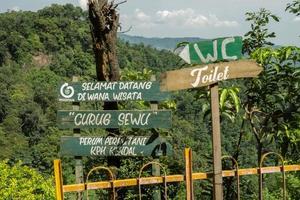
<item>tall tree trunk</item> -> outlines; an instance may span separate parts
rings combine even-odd
[[[120,73],[116,50],[117,46],[117,32],[119,25],[119,15],[116,10],[117,5],[112,2],[108,2],[107,0],[88,0],[89,18],[91,23],[90,27],[92,36],[93,44],[93,49],[95,57],[97,78],[98,81],[118,81],[120,78]],[[118,110],[118,106],[117,102],[105,102],[103,108],[105,110]],[[108,157],[108,165],[113,166],[118,168],[120,165],[120,160],[115,157]],[[112,135],[119,135],[119,129],[106,129]],[[113,194],[109,196],[112,198]]]
[[[96,63],[96,67],[97,79],[100,81],[117,81],[120,77],[118,61],[116,52],[117,42],[117,32],[119,25],[119,15],[116,10],[117,6],[112,3],[110,3],[106,0],[89,0],[89,17],[91,24],[91,30],[93,42],[93,48],[95,56]]]
[[[117,44],[117,32],[119,25],[119,16],[116,10],[117,6],[113,4],[113,2],[110,3],[106,0],[89,0],[88,4],[89,8],[89,17],[91,24],[91,30],[93,42],[93,49],[95,57],[96,65],[97,81],[116,81],[120,79],[120,73],[116,50]],[[103,110],[118,110],[117,102],[105,102]],[[108,131],[115,134],[119,134],[118,129],[109,129]]]

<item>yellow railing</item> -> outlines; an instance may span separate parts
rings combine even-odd
[[[90,182],[79,184],[64,185],[63,186],[61,160],[54,160],[54,165],[56,188],[56,196],[57,200],[63,200],[64,193],[71,192],[82,192],[87,190],[124,188],[125,187],[136,186],[141,187],[143,185],[164,184],[166,189],[166,185],[169,183],[181,182],[185,182],[187,186],[187,199],[193,200],[193,180],[201,180],[208,179],[213,177],[213,172],[205,173],[192,173],[191,158],[191,153],[188,152],[191,150],[185,150],[186,167],[186,175],[167,175],[155,177],[144,177],[124,179],[116,180],[113,178],[107,181]],[[260,174],[259,175],[279,172],[283,173],[293,171],[300,171],[300,165],[284,165],[283,162],[281,166],[262,167],[262,166],[255,168],[239,169],[237,164],[235,170],[222,170],[222,177],[237,177],[237,181],[239,176]],[[264,159],[267,155],[261,157]],[[223,158],[231,158],[227,156]],[[284,192],[284,199],[285,197],[285,191]],[[285,190],[284,184],[283,189]],[[144,165],[145,167],[148,163]],[[239,186],[239,181],[237,183]],[[285,174],[283,177],[285,178]]]

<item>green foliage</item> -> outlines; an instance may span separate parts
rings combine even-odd
[[[289,173],[287,176],[287,189],[288,197],[292,198],[290,199],[295,199],[299,198],[300,194],[300,183],[299,172],[295,173]]]
[[[118,46],[118,56],[119,64],[121,68],[127,68],[133,70],[141,71],[147,68],[151,70],[156,73],[165,71],[173,68],[180,62],[180,58],[176,56],[169,51],[165,50],[159,50],[159,51],[149,47],[142,44],[137,44],[131,45],[127,42],[119,41]]]
[[[247,12],[246,15],[246,21],[250,21],[251,23],[251,30],[247,32],[244,36],[246,37],[243,41],[243,52],[249,54],[258,48],[263,47],[267,45],[273,45],[273,43],[268,41],[268,39],[276,37],[276,36],[275,32],[269,32],[267,28],[268,23],[269,24],[270,20],[275,20],[273,21],[279,22],[279,18],[275,15],[274,15],[269,11],[265,9],[261,9],[257,12]]]
[[[233,86],[234,87],[230,87],[221,89],[220,94],[220,108],[221,114],[227,117],[233,122],[238,113],[239,113],[241,105],[240,99],[238,95],[239,91],[240,91],[239,87]]]
[[[55,194],[53,182],[53,178],[46,179],[43,177],[36,171],[26,166],[23,166],[21,162],[17,163],[12,168],[5,160],[0,162],[0,172],[1,170],[0,179],[0,193],[1,199],[13,199],[36,200],[40,200],[49,199],[47,200],[55,199]]]
[[[246,93],[248,97],[247,103],[249,115],[252,126],[256,130],[260,130],[255,133],[261,142],[268,144],[274,139],[280,146],[281,152],[284,156],[287,152],[289,147],[293,146],[291,141],[297,141],[297,131],[293,131],[299,129],[299,123],[300,97],[299,90],[300,74],[299,72],[300,68],[299,64],[300,60],[300,49],[296,47],[281,47],[283,48],[276,49],[264,48],[256,50],[251,56],[254,59],[264,67],[264,71],[261,73],[260,78],[248,83]]]
[[[266,189],[263,191],[264,199],[269,200],[277,200],[282,198],[282,194],[281,190],[271,191],[267,189]]]
[[[59,84],[58,83],[62,79],[52,71],[46,68],[44,69],[33,69],[29,71],[27,78],[26,76],[26,80],[30,85],[33,91],[33,100],[40,105],[40,106],[44,112],[45,112],[52,107],[55,107],[56,104],[55,104],[57,96],[57,91],[55,86]]]
[[[221,118],[223,119],[226,118],[230,120],[232,122],[234,122],[235,118],[237,117],[241,107],[240,97],[239,96],[239,92],[240,90],[238,86],[225,87],[219,88],[219,98],[220,98],[219,102]],[[211,93],[206,90],[199,90],[197,93],[198,98],[204,100],[204,102],[201,107],[201,111],[204,113],[204,117],[206,118],[210,118],[211,116],[210,98],[210,94]]]
[[[300,14],[300,2],[299,0],[295,0],[291,3],[288,3],[286,8],[286,12],[287,11],[296,15],[297,16],[299,16]]]
[[[300,16],[300,2],[299,0],[295,0],[291,3],[288,3],[286,8],[285,11],[287,11],[296,15],[296,16]]]

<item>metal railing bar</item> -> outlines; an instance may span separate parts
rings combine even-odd
[[[263,200],[263,174],[262,167],[264,162],[269,155],[273,155],[277,156],[280,161],[281,161],[281,165],[282,179],[283,179],[282,182],[283,196],[283,200],[286,200],[286,183],[285,176],[286,178],[285,171],[286,171],[285,168],[284,160],[283,156],[275,152],[270,152],[263,154],[260,161],[259,172],[260,172],[259,175],[259,200]]]
[[[111,188],[112,182],[110,181],[103,181],[99,182],[93,182],[85,184],[81,184],[63,185],[63,192],[70,192],[83,191],[87,188],[100,189],[107,189]],[[138,184],[138,178],[130,178],[132,179],[113,180],[113,184],[115,188],[135,186],[139,185]],[[140,179],[141,185],[159,184],[164,183],[164,176],[160,177],[144,177]],[[165,182],[168,183],[182,182],[185,180],[183,175],[167,175],[165,178]],[[259,174],[259,168],[249,168],[245,169],[239,169],[238,174],[239,176]],[[192,180],[202,180],[212,178],[213,173],[209,173],[193,173]],[[280,172],[283,170],[281,166],[277,166],[275,167],[262,167],[262,173],[264,174]],[[300,165],[284,165],[284,172],[293,171],[300,171]],[[236,170],[225,170],[222,172],[222,176],[225,177],[236,176]]]
[[[89,200],[89,195],[88,191],[91,190],[100,189],[104,189],[102,188],[98,188],[96,184],[94,187],[94,182],[90,183],[89,182],[89,178],[92,173],[97,171],[104,170],[106,172],[108,172],[108,174],[111,179],[109,182],[110,184],[110,188],[112,188],[112,199],[115,200],[116,196],[115,188],[114,186],[114,182],[115,178],[113,173],[110,168],[100,166],[99,167],[95,167],[89,171],[87,175],[86,180],[87,183],[85,184],[86,188],[85,187],[86,193],[86,199]]]
[[[144,183],[142,178],[141,178],[143,170],[148,166],[153,165],[153,164],[156,165],[160,166],[160,169],[163,171],[164,175],[164,176],[158,178],[163,178],[164,188],[164,199],[167,200],[167,186],[165,178],[167,175],[166,176],[166,171],[162,164],[154,161],[150,162],[149,162],[142,166],[141,170],[140,168],[139,176],[137,180],[138,180],[139,194],[139,199],[142,200],[142,196],[141,187],[143,185],[148,185],[153,183],[151,182],[148,184],[146,184]],[[151,177],[151,181],[153,178],[154,177]]]
[[[239,170],[239,165],[237,161],[234,157],[228,155],[226,156],[222,156],[222,160],[229,159],[233,162],[234,162],[235,169],[233,170],[235,170],[235,174],[233,176],[237,177],[236,178],[237,186],[236,184],[237,190],[237,200],[240,200],[240,178],[239,178],[240,176],[238,172]],[[223,176],[223,170],[222,172],[222,178]]]

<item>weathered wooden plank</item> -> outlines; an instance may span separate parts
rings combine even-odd
[[[65,101],[69,102],[76,101],[74,102],[93,101],[137,101],[141,100],[148,101],[161,101],[167,99],[170,95],[165,92],[161,92],[159,82],[153,81],[141,81],[137,82],[133,81],[121,82],[98,82],[68,83],[64,83],[59,86],[58,91],[58,97],[59,101]]]
[[[171,128],[171,111],[166,110],[160,111],[138,111],[116,110],[107,110],[103,111],[99,110],[97,111],[58,111],[57,114],[58,127],[62,129],[81,128],[118,128],[122,127],[141,128]]]
[[[193,67],[181,69],[179,70],[169,71],[161,75],[161,91],[170,91],[201,87],[213,84],[217,82],[230,79],[241,78],[256,77],[262,71],[262,67],[259,66],[255,61],[249,60],[240,60],[238,61],[224,62],[220,63],[216,63],[205,65],[201,65]]]
[[[175,53],[179,55],[183,60],[189,64],[206,64],[224,60],[236,60],[242,58],[242,37],[238,36],[234,37],[219,38],[210,40],[206,40],[195,43],[191,43],[184,46],[182,46],[175,50]]]
[[[129,156],[133,157],[138,156],[156,156],[156,151],[160,146],[163,155],[172,155],[172,148],[170,144],[166,142],[164,138],[145,136],[115,136],[117,137],[109,136],[100,137],[94,136],[84,136],[78,137],[63,136],[61,139],[61,146],[60,151],[61,155],[66,156]]]

